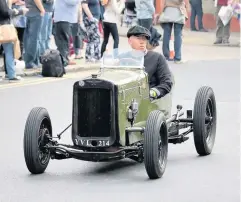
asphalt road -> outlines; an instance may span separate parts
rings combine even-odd
[[[240,135],[239,126],[240,108],[239,103],[240,89],[239,60],[201,61],[191,61],[184,65],[170,65],[176,79],[176,83],[173,101],[173,111],[177,103],[182,104],[185,109],[192,109],[195,95],[199,87],[203,85],[208,85],[214,88],[217,100],[218,120],[216,143],[212,155],[200,158],[196,153],[192,137],[187,143],[179,145],[169,145],[168,165],[162,179],[152,181],[148,179],[144,165],[127,160],[111,163],[94,163],[75,160],[51,161],[45,173],[37,176],[30,175],[25,165],[23,153],[23,135],[26,118],[31,109],[36,106],[42,106],[47,108],[52,119],[54,133],[58,133],[71,122],[72,92],[72,86],[76,79],[85,76],[89,73],[74,74],[65,79],[50,79],[45,82],[28,83],[28,85],[18,84],[8,88],[4,87],[0,88],[0,133],[1,137],[0,156],[1,163],[0,168],[0,202],[7,202],[68,201],[104,201],[121,202],[125,201],[178,202],[239,202],[240,189],[239,184],[239,139]],[[69,130],[63,138],[63,142],[71,143]]]

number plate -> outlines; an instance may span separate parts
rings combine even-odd
[[[79,139],[75,139],[75,143],[78,145],[82,146],[95,147],[103,147],[110,146],[109,140],[95,140]]]

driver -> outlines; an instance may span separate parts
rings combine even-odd
[[[133,50],[143,51],[145,55],[144,58],[144,63],[145,71],[148,73],[150,90],[150,97],[154,99],[157,99],[163,97],[170,92],[173,85],[172,79],[172,75],[169,69],[168,65],[164,56],[157,52],[147,50],[147,43],[150,39],[151,35],[150,31],[143,27],[138,25],[135,26],[130,28],[127,33],[128,41]]]

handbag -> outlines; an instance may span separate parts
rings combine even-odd
[[[18,40],[18,37],[16,29],[14,26],[15,25],[9,24],[3,24],[5,25],[0,25],[0,43],[5,43],[14,42]]]
[[[14,58],[18,60],[21,56],[21,52],[19,39],[18,41],[17,39],[14,43]]]
[[[218,14],[218,15],[222,22],[225,27],[231,19],[233,15],[233,10],[234,10],[231,5],[227,5],[229,6],[222,6]]]

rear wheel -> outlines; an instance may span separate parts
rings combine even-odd
[[[216,124],[217,120],[216,111],[216,102],[214,93],[212,89],[213,88],[207,87],[206,86],[200,88],[197,93],[195,100],[193,118],[193,125],[194,141],[196,150],[199,155],[207,155],[211,154],[214,145],[216,134]]]
[[[52,137],[52,127],[50,118],[48,113],[46,109],[44,108],[37,107],[32,109],[30,113],[26,122],[24,134],[24,155],[26,164],[29,171],[33,174],[39,174],[44,172],[48,165],[50,158],[50,151],[44,147],[48,142],[49,144],[49,136]]]
[[[154,179],[161,178],[164,174],[167,162],[168,148],[168,137],[167,128],[164,115],[161,111],[156,110],[152,112],[151,112],[147,120],[144,136],[144,162],[147,173],[150,179]]]

